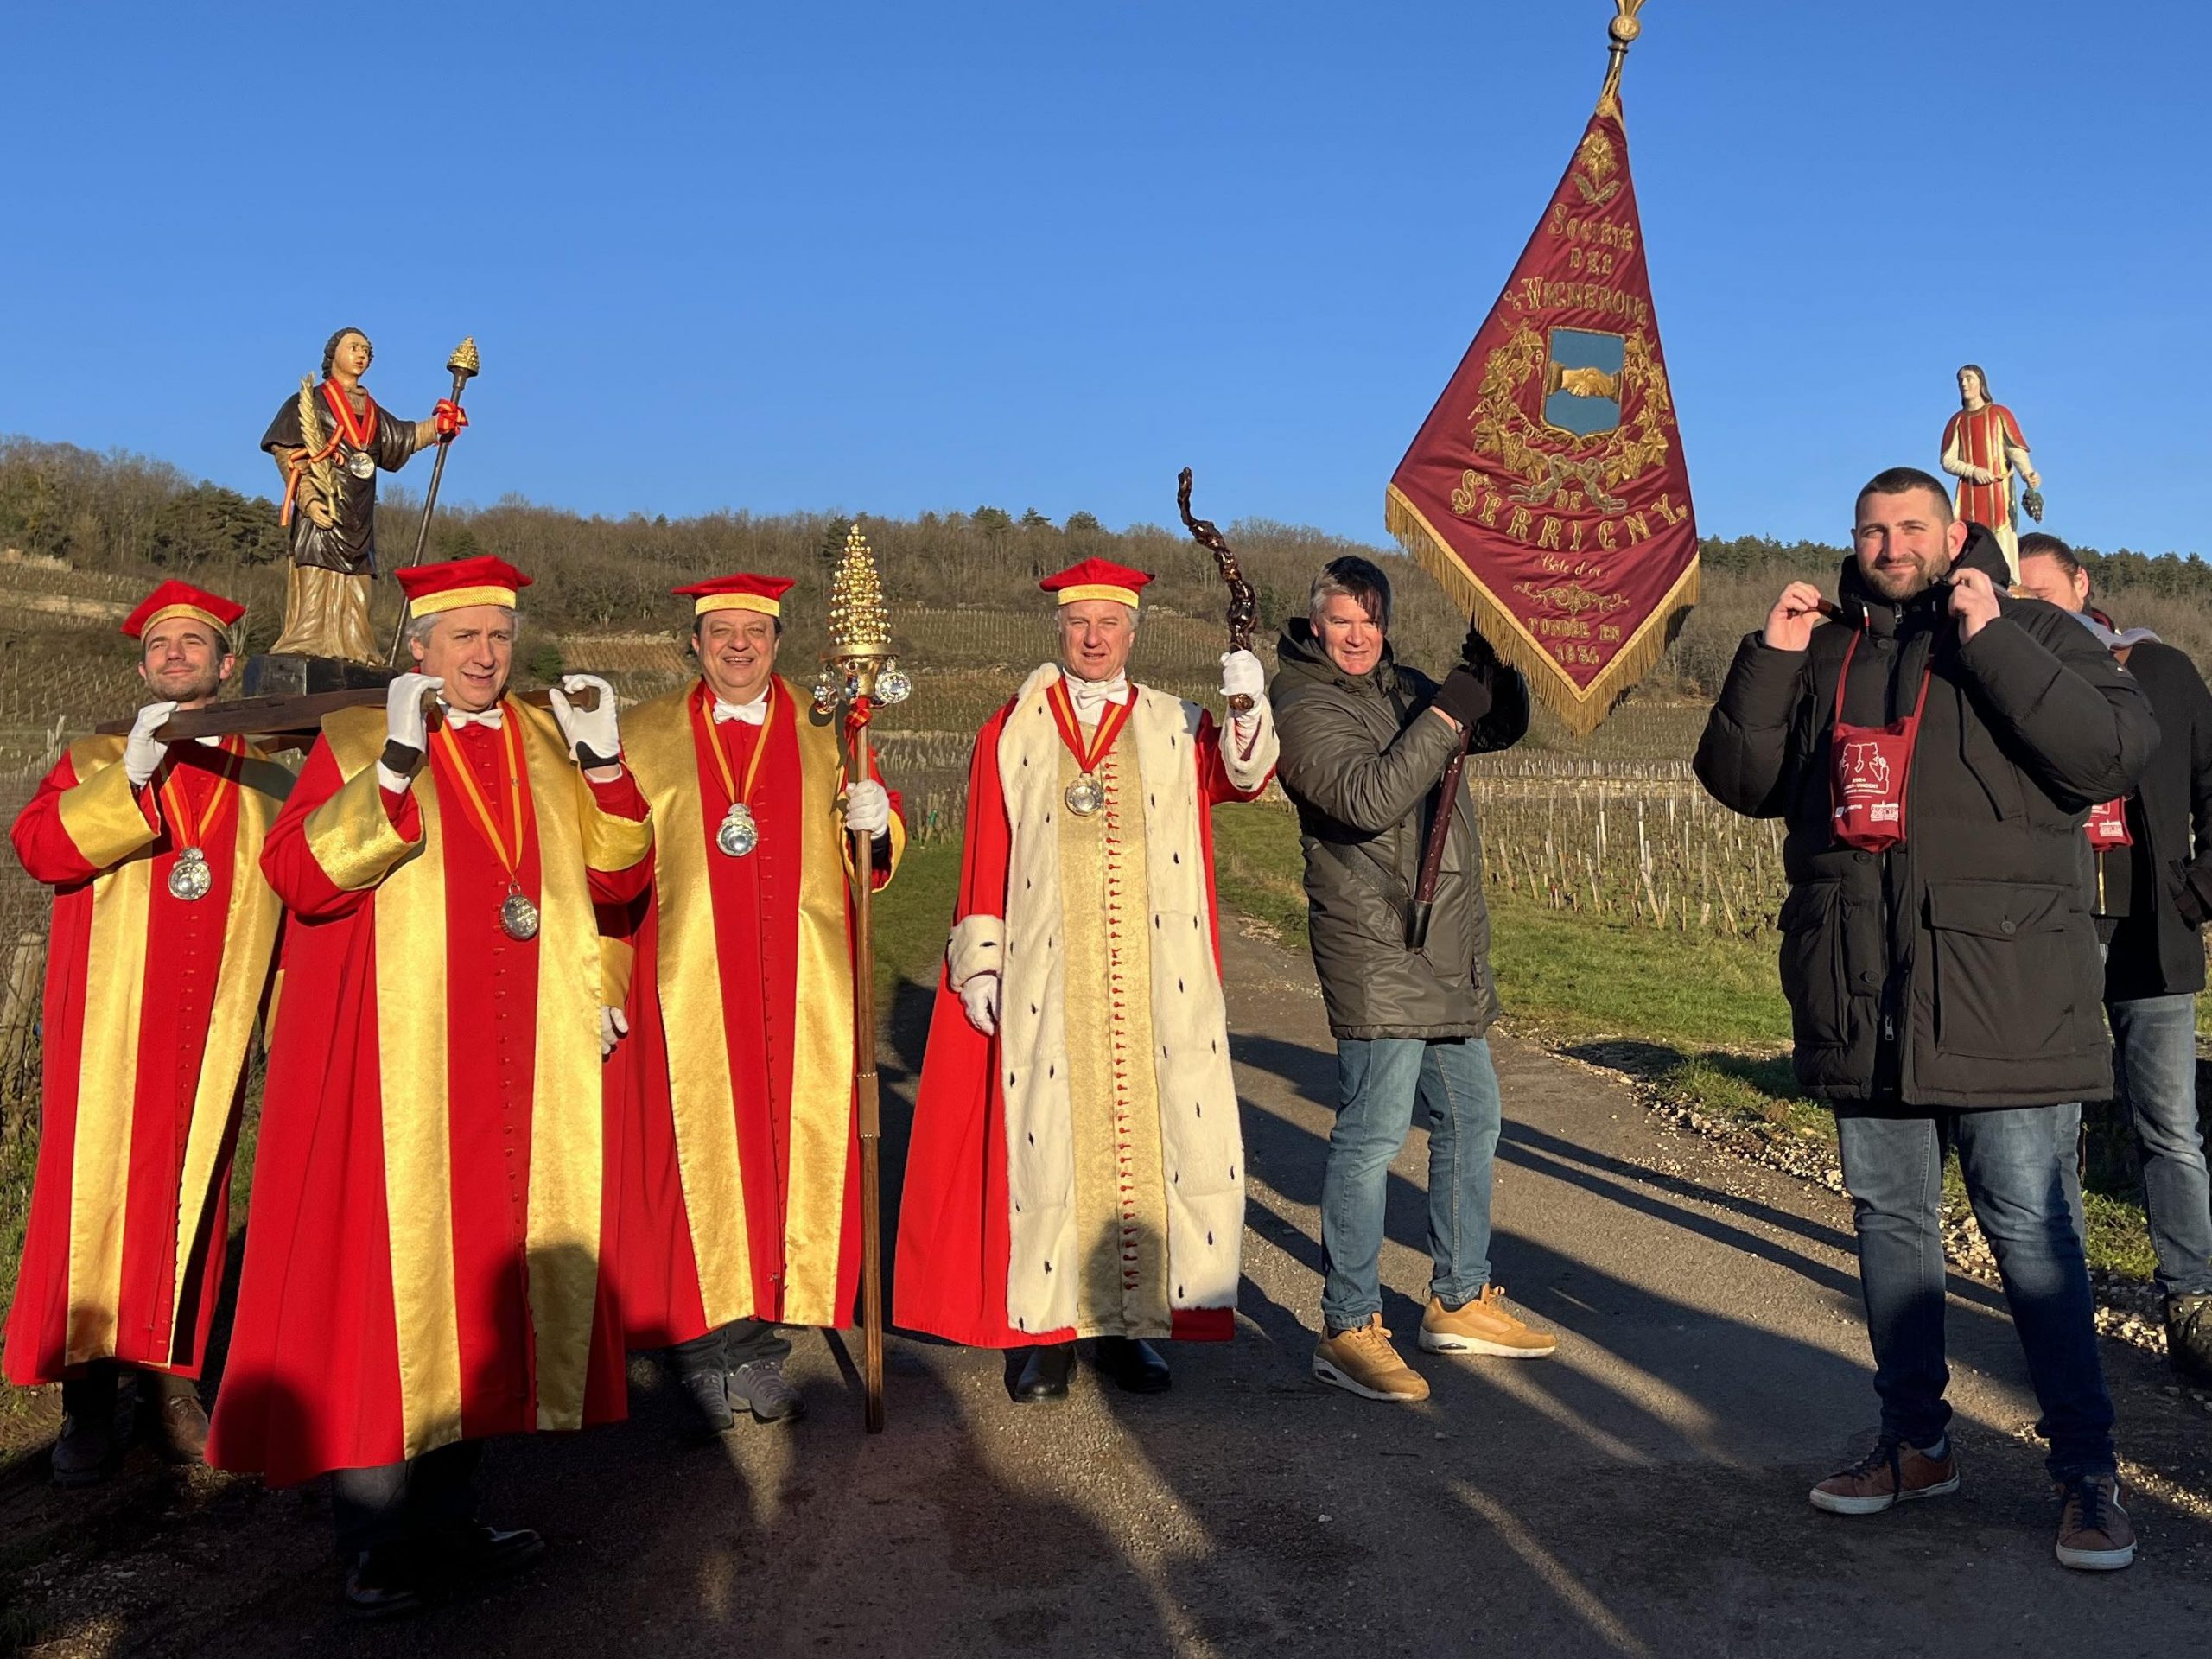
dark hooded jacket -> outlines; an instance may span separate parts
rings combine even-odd
[[[2088,898],[2087,808],[2131,790],[2158,741],[2150,706],[2134,681],[2088,633],[2054,606],[2003,595],[2007,577],[2001,549],[1976,525],[1958,562],[1988,573],[2000,592],[2000,614],[1962,645],[1945,587],[1896,605],[1878,596],[1847,560],[1839,583],[1841,624],[1817,626],[1804,652],[1774,651],[1755,632],[1740,646],[1697,751],[1695,772],[1716,800],[1747,816],[1784,818],[1788,897],[1781,913],[1780,979],[1793,1016],[1796,1079],[1815,1099],[1968,1109],[2032,1105],[2109,1097],[2113,1078],[2101,1004],[2102,974]],[[1932,662],[1923,725],[1908,771],[1904,846],[1880,855],[1839,845],[1831,824],[1829,752],[1838,671],[1854,628],[1865,630],[1848,677],[1847,719],[1877,728],[1909,714]]]
[[[1338,1039],[1482,1037],[1501,1012],[1488,962],[1489,927],[1483,887],[1482,850],[1471,792],[1463,782],[1446,845],[1427,943],[1420,951],[1408,947],[1406,924],[1443,772],[1458,744],[1450,726],[1425,712],[1435,683],[1395,661],[1387,646],[1377,666],[1363,676],[1346,675],[1328,658],[1304,618],[1289,622],[1278,644],[1279,671],[1269,690],[1281,747],[1277,776],[1299,812],[1311,944],[1332,1033]],[[1491,679],[1492,707],[1469,736],[1474,753],[1506,748],[1525,734],[1530,709],[1524,682],[1501,664]]]
[[[2145,642],[2129,651],[2126,667],[2141,687],[2159,724],[2160,741],[2126,810],[2132,835],[2134,904],[2113,932],[2106,969],[2105,996],[2113,1001],[2196,993],[2205,986],[2205,953],[2199,930],[2202,918],[2212,913],[2212,694],[2187,654],[2168,645]]]

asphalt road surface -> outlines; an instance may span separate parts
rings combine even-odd
[[[591,1655],[944,1654],[1942,1654],[2204,1652],[2212,1612],[2212,1416],[2145,1355],[2107,1344],[2143,1554],[2129,1573],[2075,1575],[2052,1561],[2055,1515],[2018,1349],[1993,1292],[1957,1279],[1949,1314],[1963,1492],[1878,1517],[1845,1520],[1811,1510],[1804,1489],[1870,1444],[1876,1419],[1842,1199],[1656,1126],[1624,1086],[1510,1038],[1496,1043],[1506,1104],[1492,1253],[1499,1281],[1561,1340],[1556,1358],[1532,1363],[1418,1355],[1412,1342],[1425,1289],[1425,1142],[1417,1133],[1394,1166],[1384,1262],[1389,1323],[1434,1389],[1420,1406],[1369,1403],[1312,1382],[1307,1367],[1318,1319],[1318,1203],[1334,1061],[1308,965],[1262,939],[1224,941],[1251,1180],[1242,1315],[1234,1344],[1175,1349],[1173,1393],[1135,1399],[1083,1372],[1065,1403],[1013,1406],[999,1356],[893,1337],[886,1434],[865,1438],[850,1365],[823,1338],[803,1336],[791,1367],[810,1410],[797,1427],[741,1427],[717,1446],[684,1444],[671,1389],[650,1359],[635,1362],[632,1421],[619,1428],[496,1446],[487,1464],[488,1518],[543,1529],[553,1549],[533,1574],[474,1600],[392,1628],[341,1628],[324,1496],[138,1468],[97,1496],[55,1494],[28,1458],[0,1478],[0,1548],[49,1533],[69,1544],[33,1581],[41,1653]],[[887,1192],[894,1193],[924,997],[909,988],[894,1020],[901,1065],[887,1065]]]

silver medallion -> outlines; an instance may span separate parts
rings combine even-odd
[[[877,679],[875,693],[877,702],[890,706],[906,701],[912,694],[912,682],[906,674],[894,666],[881,671]]]
[[[378,466],[373,456],[363,450],[354,450],[348,454],[346,462],[346,470],[357,480],[366,480],[374,477]]]
[[[1106,799],[1103,785],[1094,773],[1085,770],[1065,790],[1064,799],[1067,809],[1079,817],[1089,817],[1102,810]]]
[[[499,914],[500,926],[508,937],[519,942],[531,940],[537,935],[540,928],[540,913],[538,908],[524,893],[518,890],[510,893],[502,903]]]
[[[745,803],[734,803],[717,830],[715,840],[719,851],[734,859],[747,856],[757,849],[760,839],[758,825],[751,809]]]
[[[212,873],[203,851],[199,847],[188,847],[181,851],[168,876],[167,886],[171,896],[183,902],[194,902],[205,898],[213,888]]]

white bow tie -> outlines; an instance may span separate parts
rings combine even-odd
[[[1094,724],[1103,709],[1110,704],[1117,704],[1127,701],[1128,689],[1125,673],[1117,673],[1111,680],[1102,682],[1086,681],[1064,670],[1064,679],[1076,717],[1083,724]]]
[[[768,692],[765,691],[746,704],[732,704],[716,696],[711,715],[716,725],[734,721],[758,727],[765,725],[768,710]]]
[[[493,732],[501,731],[503,725],[503,710],[499,704],[479,712],[460,710],[442,703],[446,721],[457,730],[474,725],[480,725]]]

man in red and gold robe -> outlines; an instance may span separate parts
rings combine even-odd
[[[43,1004],[43,1094],[38,1160],[22,1265],[7,1326],[4,1373],[19,1388],[60,1381],[66,1415],[52,1465],[60,1484],[86,1484],[109,1473],[122,1450],[114,1433],[120,1367],[140,1372],[165,1450],[182,1460],[200,1458],[208,1428],[196,1391],[226,1259],[230,1169],[245,1065],[267,986],[282,909],[258,872],[264,839],[290,785],[290,775],[238,737],[165,744],[156,734],[175,711],[212,703],[235,664],[228,634],[244,607],[174,580],[160,586],[122,625],[141,645],[140,676],[153,696],[126,738],[92,736],[71,745],[13,824],[13,843],[28,874],[55,889]]]
[[[630,1039],[609,1073],[632,1142],[624,1160],[620,1299],[632,1345],[667,1347],[698,1429],[711,1435],[732,1427],[734,1407],[766,1423],[798,1415],[801,1402],[781,1370],[790,1346],[778,1325],[839,1326],[848,1320],[857,1286],[860,1243],[848,849],[851,832],[873,837],[875,886],[888,881],[905,844],[896,803],[873,777],[847,787],[836,721],[774,672],[787,579],[739,574],[675,590],[695,602],[692,641],[700,681],[635,708],[625,721],[626,754],[658,825],[652,895],[626,908],[602,907],[602,925],[635,951],[626,1007]]]
[[[2010,408],[1990,401],[1985,373],[1978,365],[1966,365],[1956,372],[1962,407],[1948,420],[1942,438],[1942,467],[1960,480],[1955,490],[1955,517],[1962,521],[1981,524],[1993,533],[2002,548],[2015,582],[2018,573],[2018,555],[2012,476],[2017,471],[2031,493],[2039,490],[2040,480],[2018,423]],[[2034,498],[2027,503],[2038,518],[2042,509]]]
[[[1243,1163],[1219,970],[1209,807],[1256,798],[1271,777],[1278,751],[1260,663],[1247,651],[1224,656],[1224,696],[1253,701],[1221,726],[1206,711],[1125,678],[1146,573],[1091,558],[1040,583],[1057,598],[1061,661],[1039,669],[978,734],[971,765],[962,881],[915,1109],[898,1239],[894,1322],[971,1345],[1027,1349],[1009,1389],[1019,1402],[1065,1395],[1077,1337],[1095,1337],[1098,1368],[1124,1389],[1157,1393],[1170,1381],[1153,1338],[1226,1339],[1231,1333],[1239,1281]]]
[[[594,709],[555,692],[551,715],[507,696],[522,574],[497,558],[480,557],[400,571],[412,611],[407,637],[417,671],[393,681],[385,710],[352,709],[327,719],[262,861],[291,918],[235,1327],[208,1454],[214,1464],[287,1485],[329,1470],[350,1609],[362,1615],[400,1611],[460,1580],[508,1570],[543,1551],[536,1534],[498,1532],[474,1522],[473,1478],[483,1437],[613,1421],[626,1409],[622,1345],[602,1248],[615,1201],[601,1074],[607,1030],[594,903],[634,896],[649,879],[652,830],[645,802],[620,764],[612,690],[585,675],[564,679],[567,691],[597,690]]]

